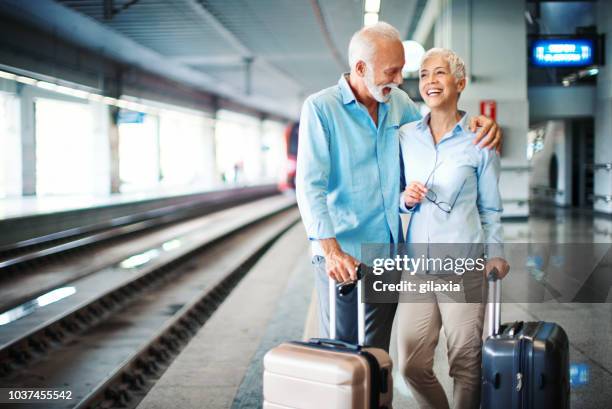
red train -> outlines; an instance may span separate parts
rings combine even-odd
[[[280,181],[279,187],[280,191],[295,190],[295,180],[297,159],[298,143],[299,121],[288,125],[285,131],[286,153],[285,169],[283,175],[283,180]]]

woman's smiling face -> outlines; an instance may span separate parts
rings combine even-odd
[[[442,55],[433,55],[422,62],[419,74],[419,86],[420,94],[427,105],[430,109],[448,106],[451,107],[456,106],[459,95],[465,87],[465,79],[458,80],[451,71],[448,61]]]

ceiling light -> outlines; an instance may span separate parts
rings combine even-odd
[[[364,26],[369,26],[377,23],[378,21],[378,13],[365,13],[364,16]]]
[[[127,109],[128,109],[129,105],[128,101],[120,99],[121,100],[116,101],[115,105],[120,108]]]
[[[58,86],[55,90],[56,92],[75,97],[84,99],[88,97],[88,92],[77,89],[64,86]]]
[[[127,109],[138,112],[144,112],[145,108],[145,106],[141,104],[134,102],[128,101],[126,108]]]
[[[29,85],[36,85],[36,84],[38,81],[32,78],[28,77],[21,76],[17,76],[15,80],[18,82]]]
[[[364,9],[366,13],[378,13],[380,10],[380,6],[381,0],[365,0],[365,5]]]
[[[90,101],[97,102],[102,102],[104,98],[102,95],[90,93],[88,96],[88,98]]]
[[[39,82],[35,85],[38,87],[47,90],[52,91],[56,91],[57,87],[57,85],[56,84],[44,81],[37,81]]]
[[[116,105],[117,101],[117,99],[110,97],[103,97],[102,100],[103,103],[110,105]]]
[[[407,40],[402,42],[404,48],[405,56],[405,64],[402,70],[403,75],[406,76],[408,73],[417,71],[420,67],[421,60],[425,52],[424,48],[419,42],[411,40]]]
[[[2,78],[10,80],[15,80],[17,76],[14,74],[8,72],[2,71],[0,71],[0,78]]]

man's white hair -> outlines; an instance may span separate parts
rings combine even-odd
[[[421,62],[421,66],[428,59],[435,56],[440,56],[448,62],[451,73],[453,75],[459,80],[460,80],[466,77],[466,69],[464,61],[453,51],[449,49],[441,48],[432,48],[423,55]]]
[[[401,37],[399,31],[391,25],[385,22],[378,22],[372,25],[367,26],[354,33],[350,41],[348,49],[348,60],[350,68],[353,69],[358,61],[362,60],[366,62],[366,64],[370,65],[375,52],[375,39],[380,38],[391,40],[396,40],[401,42]]]

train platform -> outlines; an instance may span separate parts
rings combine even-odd
[[[107,240],[78,240],[53,247],[0,260],[2,287],[0,291],[0,378],[5,387],[39,388],[50,385],[72,391],[79,408],[113,407],[142,408],[260,408],[262,400],[262,359],[266,352],[283,341],[307,339],[318,335],[317,312],[309,245],[292,196],[275,195],[193,217],[158,225],[151,229],[103,232]],[[568,276],[533,277],[556,288],[566,288],[581,301],[565,303],[553,298],[541,303],[508,299],[502,310],[502,321],[546,320],[559,323],[569,333],[573,408],[601,408],[608,396],[606,387],[612,380],[612,290],[612,253],[609,221],[577,212],[559,210],[536,213],[526,222],[503,222],[507,247],[528,245],[532,255],[530,274],[541,274],[562,259],[563,246],[585,245],[598,251],[598,269],[580,283],[579,270]],[[450,397],[453,389],[445,358],[445,341],[442,333],[434,368]],[[415,403],[398,370],[394,371],[395,407],[415,408]],[[511,260],[513,271],[503,286],[527,293],[524,281],[514,279],[522,265]],[[555,254],[546,255],[549,264],[542,266],[539,257],[554,243]],[[48,408],[66,409],[76,406],[56,401]],[[396,343],[391,344],[391,357],[397,362]],[[23,409],[36,408],[39,403],[21,404]]]
[[[255,266],[172,363],[139,405],[137,409],[156,409],[167,408],[184,409],[197,407],[241,409],[262,407],[262,360],[266,352],[283,341],[307,339],[317,335],[317,305],[307,240],[302,225],[297,225],[275,244]],[[571,385],[571,408],[606,408],[612,397],[612,393],[608,387],[612,382],[612,303],[507,303],[502,305],[502,322],[546,320],[558,323],[567,331],[570,341]],[[508,239],[520,240],[526,231],[533,231],[533,239],[553,236],[557,240],[593,240],[592,222],[561,214],[551,217],[535,217],[527,223],[512,223],[506,227]],[[448,396],[452,400],[452,380],[448,374],[445,340],[443,330],[436,353],[434,369]],[[417,408],[416,403],[398,371],[394,369],[394,408]],[[393,334],[391,348],[391,357],[397,362],[397,352]],[[562,227],[556,222],[562,216],[566,222]],[[610,237],[603,234],[598,239],[610,241]],[[612,293],[607,298],[612,302]]]
[[[130,192],[105,195],[71,195],[49,196],[28,196],[3,198],[0,202],[0,220],[46,215],[70,211],[74,211],[86,209],[97,208],[162,199],[193,194],[197,193],[201,193],[205,190],[199,190],[180,188],[182,189],[157,189],[145,192]]]
[[[503,280],[502,335],[484,346],[484,367],[503,368],[482,379],[483,409],[492,409],[487,390],[508,403],[578,409],[612,409],[612,255],[612,1],[395,0],[257,1],[231,0],[0,0],[0,408],[37,409],[259,409],[263,402],[263,357],[281,342],[319,337],[319,306],[308,235],[338,236],[342,249],[360,257],[366,272],[425,270],[433,276],[403,277],[399,286],[366,286],[367,302],[389,302],[401,295],[471,296],[466,285],[493,256],[491,242],[503,243],[503,260],[497,260],[499,271],[511,270]],[[418,406],[399,369],[397,337],[401,318],[392,326],[390,355],[394,363],[394,409]],[[434,369],[450,401],[454,395],[446,339],[441,330]],[[398,239],[397,204],[403,200],[416,207],[401,216],[405,233],[410,217],[415,217],[409,240],[390,249],[363,241]],[[428,190],[423,197],[395,195],[420,183]],[[517,347],[506,357],[488,344],[507,341]],[[319,392],[285,389],[304,402]],[[427,241],[427,251],[414,256],[418,241]],[[320,409],[344,409],[329,398]],[[468,241],[470,256],[460,253],[461,240]],[[537,330],[543,342],[524,340]],[[418,318],[412,303],[401,310]],[[473,361],[473,381],[476,385],[478,361]],[[476,349],[480,333],[468,337]],[[544,359],[533,351],[545,344]],[[419,156],[409,156],[424,141]],[[469,317],[453,309],[451,315]]]
[[[221,203],[228,205],[277,193],[277,187],[268,183],[250,186],[230,186],[213,190],[175,189],[160,189],[138,193],[123,193],[104,196],[64,196],[7,198],[0,200],[0,228],[3,232],[0,242],[0,247],[51,234],[65,233],[69,235],[69,230],[86,229],[83,231],[97,231],[109,226],[116,226],[161,216],[164,213],[176,213],[187,208],[207,207],[211,210],[216,209],[215,205]]]

